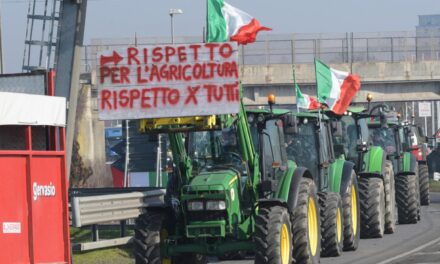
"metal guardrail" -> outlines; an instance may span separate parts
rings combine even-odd
[[[415,31],[404,32],[346,33],[302,34],[288,34],[280,35],[264,34],[253,44],[239,47],[239,61],[241,65],[299,64],[310,64],[314,62],[314,58],[319,58],[327,63],[383,62],[440,60],[440,35],[435,34],[431,35],[422,34]],[[83,47],[82,54],[82,72],[89,72],[96,67],[96,52],[110,48],[114,49],[128,45],[141,45],[165,43],[170,43],[168,38],[152,38],[98,39],[94,40],[91,44]],[[176,43],[186,43],[201,42],[201,37],[176,37]]]
[[[113,194],[86,196],[76,196],[71,197],[72,213],[72,225],[75,227],[80,227],[89,225],[137,218],[137,216],[143,212],[143,209],[149,206],[162,206],[164,202],[165,189],[157,189],[143,192],[136,192]]]

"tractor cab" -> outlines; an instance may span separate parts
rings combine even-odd
[[[290,131],[286,132],[287,153],[289,159],[291,159],[297,163],[297,165],[307,168],[312,174],[314,178],[319,179],[319,189],[322,190],[328,188],[327,168],[335,161],[335,154],[332,148],[333,144],[331,136],[331,126],[327,117],[323,116],[319,117],[320,113],[295,113],[293,117],[297,125],[296,131]]]

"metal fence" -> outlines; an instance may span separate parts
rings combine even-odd
[[[240,53],[239,58],[242,65],[296,64],[306,64],[313,63],[314,58],[319,58],[327,63],[379,62],[440,60],[440,35],[418,34],[414,31],[404,31],[402,32],[351,33],[306,34],[262,35],[256,43],[240,47]],[[95,65],[97,52],[103,50],[120,46],[133,45],[162,44],[170,43],[170,39],[165,37],[159,38],[149,38],[99,39],[92,40],[91,44],[84,47],[82,56],[83,72],[89,72]],[[203,42],[202,37],[175,37],[175,43],[186,43]]]

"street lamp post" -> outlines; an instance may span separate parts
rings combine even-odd
[[[171,20],[171,43],[174,43],[174,32],[173,19],[174,15],[181,14],[183,14],[183,11],[180,9],[171,9],[170,8],[169,13]]]
[[[156,186],[159,187],[163,185],[162,180],[162,161],[161,156],[162,158],[162,145],[161,143],[162,139],[161,134],[158,134],[158,145],[157,149],[156,170]],[[169,13],[171,20],[171,43],[174,43],[174,33],[173,18],[175,14],[183,14],[183,11],[180,9],[171,9],[170,8]]]

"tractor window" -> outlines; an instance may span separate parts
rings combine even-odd
[[[408,151],[409,147],[413,146],[412,145],[412,139],[414,135],[410,130],[409,127],[400,127],[399,130],[399,135],[400,141],[402,144],[403,151]]]
[[[320,156],[320,160],[319,158],[321,164],[326,163],[327,163],[332,159],[333,155],[332,149],[330,148],[331,144],[329,136],[328,125],[327,123],[321,123],[320,126],[319,139],[320,153],[319,151]]]
[[[283,146],[280,144],[284,142],[284,140],[281,140],[282,132],[282,124],[280,128],[278,120],[270,120],[266,122],[266,129],[263,130],[264,146],[264,150],[266,173],[271,174],[274,163],[278,164],[280,166],[286,166],[286,159],[282,149]]]
[[[344,146],[345,150],[345,153],[347,153],[347,158],[350,160],[357,160],[359,154],[357,150],[358,134],[358,127],[355,120],[352,116],[343,116],[341,120],[342,122],[343,131],[343,135],[340,142]]]
[[[370,138],[373,145],[382,147],[388,155],[391,154],[395,154],[397,150],[396,140],[395,136],[395,132],[393,128],[382,128],[379,127],[375,128],[370,128]]]
[[[234,168],[242,174],[247,172],[242,160],[236,128],[234,125],[233,127],[227,128],[220,131],[205,131],[189,132],[188,153],[192,161],[193,161],[194,173],[199,173],[200,171],[217,169]]]
[[[368,142],[369,138],[369,132],[366,118],[360,118],[362,119],[358,119],[358,126],[360,130],[361,134],[361,138],[363,142]]]
[[[298,133],[286,135],[287,153],[288,159],[294,161],[299,166],[305,167],[309,169],[314,176],[318,176],[319,160],[317,148],[317,142],[316,129],[315,124],[311,123],[305,124],[298,124]]]

